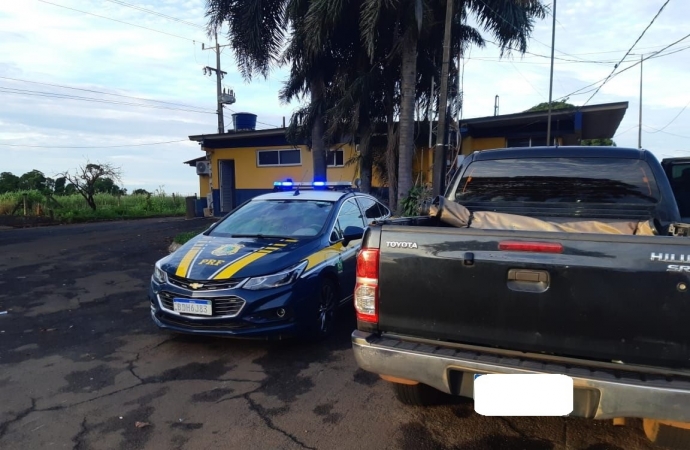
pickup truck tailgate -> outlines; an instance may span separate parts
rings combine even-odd
[[[504,231],[384,225],[381,236],[379,327],[381,331],[449,341],[509,348],[515,350],[673,367],[690,367],[690,238]]]

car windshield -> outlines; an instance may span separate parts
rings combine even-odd
[[[291,200],[255,200],[247,204],[222,221],[210,232],[211,236],[277,237],[288,237],[295,238],[316,236],[320,233],[333,207],[333,203],[325,201]]]

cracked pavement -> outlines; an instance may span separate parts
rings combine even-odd
[[[325,343],[243,341],[175,335],[159,331],[150,321],[146,287],[155,261],[165,255],[168,244],[177,233],[203,228],[204,220],[154,219],[148,220],[0,231],[0,311],[9,311],[0,318],[0,449],[249,449],[402,449],[406,450],[561,449],[593,450],[652,449],[638,427],[614,427],[611,423],[572,418],[489,418],[474,414],[471,402],[454,398],[445,405],[426,409],[398,405],[388,384],[357,368],[352,354],[349,337],[354,325],[352,310],[343,310],[334,337]]]

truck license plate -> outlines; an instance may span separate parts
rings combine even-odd
[[[573,410],[574,391],[573,380],[569,376],[554,374],[474,374],[474,402],[475,410],[478,414],[488,416],[565,416],[570,414]]]
[[[197,300],[174,298],[173,301],[174,311],[185,314],[191,314],[208,316],[212,316],[212,308],[210,300]]]

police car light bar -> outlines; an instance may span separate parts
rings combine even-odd
[[[331,189],[335,190],[342,189],[352,189],[352,182],[335,182],[315,181],[310,183],[298,182],[294,182],[290,180],[285,181],[274,181],[274,190],[287,190],[298,189],[302,190],[311,189]]]

